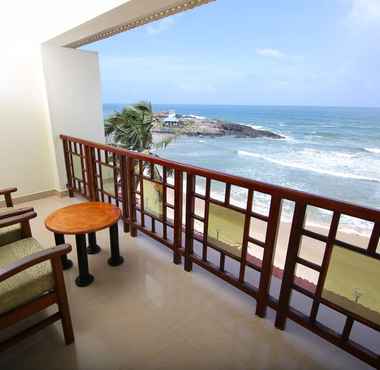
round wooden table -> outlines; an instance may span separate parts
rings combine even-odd
[[[57,210],[48,216],[45,221],[46,228],[54,233],[56,245],[65,243],[64,234],[75,235],[76,241],[79,271],[79,275],[76,279],[76,284],[81,287],[87,286],[93,282],[94,278],[89,272],[88,261],[87,254],[95,254],[99,252],[100,248],[96,243],[96,232],[109,227],[110,233],[110,242],[111,256],[107,262],[112,266],[116,266],[123,263],[123,257],[120,256],[118,234],[118,221],[121,215],[120,209],[114,205],[100,202],[86,202],[65,207]],[[72,262],[65,255],[62,259],[64,269],[72,268]],[[86,249],[86,235],[88,233],[89,247]]]

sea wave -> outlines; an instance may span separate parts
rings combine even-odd
[[[259,130],[263,130],[267,129],[265,127],[260,125],[250,124],[249,126],[255,129]]]
[[[278,135],[281,135],[284,139],[285,141],[291,144],[299,143],[300,142],[296,139],[288,135],[286,135],[282,133]]]
[[[318,168],[314,168],[307,164],[296,163],[283,160],[274,159],[261,154],[251,152],[242,150],[238,150],[236,154],[243,156],[249,156],[265,160],[272,163],[282,166],[294,168],[298,169],[317,173],[337,177],[346,178],[364,181],[380,183],[380,179],[376,178],[359,175],[357,175],[350,173],[340,172],[329,170],[325,170]]]
[[[380,154],[380,148],[364,148],[365,151],[371,153],[376,154]]]
[[[373,228],[373,224],[364,220],[350,217],[349,219],[342,218],[339,227],[339,231],[345,234],[359,235],[365,237],[369,236]],[[315,208],[315,212],[312,214],[308,214],[306,221],[306,227],[312,230],[314,228],[329,230],[331,211],[320,208]],[[254,206],[254,211],[265,216],[268,216],[270,207],[270,198],[271,197],[259,192],[255,194]],[[243,189],[235,189],[231,195],[231,204],[240,207],[244,209],[246,206],[246,191]],[[294,204],[285,202],[282,207],[281,222],[291,224],[294,213]],[[219,200],[224,200],[224,190],[215,190],[211,192],[212,198]],[[205,183],[196,185],[196,192],[201,195],[205,195]]]
[[[313,137],[329,139],[334,139],[339,138],[339,133],[333,132],[316,131],[312,131],[314,132],[311,132],[311,136]]]
[[[185,114],[187,115],[183,115],[183,117],[188,118],[192,118],[200,120],[204,120],[208,119],[204,116],[202,116],[191,114]]]
[[[329,151],[327,152],[325,151],[312,148],[306,148],[300,152],[301,155],[308,155],[313,157],[313,159],[317,156],[324,157],[323,159],[331,160],[332,158],[336,159],[338,158],[341,160],[348,160],[357,157],[357,153],[349,153],[341,151]]]

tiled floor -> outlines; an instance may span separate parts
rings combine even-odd
[[[184,273],[183,266],[174,266],[170,252],[150,239],[140,234],[138,238],[132,239],[120,229],[120,247],[126,263],[118,267],[111,267],[107,264],[109,239],[107,231],[98,233],[98,242],[104,248],[100,254],[89,257],[91,271],[95,277],[95,282],[87,288],[79,288],[73,283],[77,273],[76,256],[72,251],[71,258],[75,263],[74,268],[64,273],[69,297],[76,340],[72,346],[64,346],[60,324],[53,325],[0,355],[0,370],[33,369],[84,369],[88,370],[103,369],[162,369],[166,370],[195,369],[349,369],[366,369],[367,366],[339,349],[290,322],[285,332],[275,330],[273,323],[273,312],[269,312],[268,319],[261,319],[254,315],[255,301],[195,266],[193,273]],[[31,203],[40,216],[31,223],[34,236],[45,245],[53,245],[53,237],[43,226],[44,218],[55,209],[81,200],[65,198],[51,197]],[[74,243],[73,238],[67,238],[68,242]]]

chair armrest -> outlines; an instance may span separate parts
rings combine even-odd
[[[61,256],[70,252],[72,248],[70,244],[64,244],[57,246],[34,253],[6,266],[0,268],[0,282],[1,282],[22,271],[37,264],[41,263],[45,261],[60,257]]]
[[[0,189],[0,195],[10,194],[10,193],[18,191],[17,190],[17,188],[15,187],[9,187],[11,188],[6,188]]]
[[[12,196],[11,198],[11,193],[17,191],[17,188],[15,187],[9,187],[11,188],[6,188],[0,189],[0,195],[4,195],[5,199],[6,206],[8,207],[12,207],[13,205]]]
[[[20,223],[24,223],[29,221],[31,219],[36,217],[38,213],[34,212],[27,212],[29,213],[25,213],[14,216],[9,217],[1,219],[0,220],[0,228],[13,225]]]
[[[6,218],[14,216],[17,216],[25,213],[34,212],[34,209],[31,207],[24,207],[26,208],[10,209],[0,213],[0,220]]]

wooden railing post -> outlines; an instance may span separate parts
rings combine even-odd
[[[130,227],[130,236],[132,237],[136,237],[137,235],[137,228],[133,225],[136,221],[136,201],[135,197],[134,176],[134,162],[132,158],[131,157],[127,157],[127,183],[128,203]]]
[[[320,300],[327,275],[328,268],[333,250],[334,245],[339,225],[340,216],[340,212],[334,212],[330,226],[330,228],[326,245],[322,263],[321,265],[321,269],[315,293],[315,298],[312,307],[310,315],[310,321],[315,322],[316,320],[320,303]]]
[[[239,280],[240,284],[244,284],[246,266],[248,250],[248,244],[250,231],[251,219],[250,215],[252,211],[253,193],[253,189],[248,189],[247,204],[246,211],[244,217],[244,222],[243,237],[241,255],[240,263]],[[226,190],[225,203],[226,205],[230,204],[230,193],[231,191],[230,186],[226,186]],[[224,271],[224,265],[223,268]]]
[[[306,203],[297,202],[295,207],[291,229],[288,246],[283,278],[281,286],[278,309],[275,322],[275,326],[280,330],[284,330],[287,318],[292,288],[295,275],[296,261],[299,251],[304,223],[306,211]]]
[[[128,178],[127,171],[128,173],[127,160],[127,159],[125,155],[121,155],[120,160],[120,176],[121,180],[122,198],[123,202],[122,204],[123,212],[123,216],[124,232],[127,232],[126,233],[130,231],[130,225],[125,221],[129,219],[128,198],[128,183],[127,185]]]
[[[372,231],[371,236],[369,242],[368,249],[368,253],[373,256],[374,255],[376,254],[377,247],[379,243],[380,235],[380,221],[378,222],[376,222]]]
[[[87,180],[87,184],[88,188],[89,198],[92,202],[97,200],[96,184],[96,170],[95,166],[94,153],[92,148],[86,145],[85,146],[85,161]]]
[[[70,168],[69,152],[67,142],[65,139],[62,139],[64,156],[65,162],[66,171],[67,179],[67,183],[66,187],[67,187],[70,198],[74,196],[73,188],[74,190],[72,174]]]
[[[272,196],[269,214],[268,228],[266,234],[265,246],[264,251],[262,264],[262,268],[260,276],[259,290],[256,309],[256,314],[261,317],[265,318],[267,309],[269,296],[269,292],[272,274],[273,262],[277,240],[279,227],[281,216],[281,211],[282,199],[277,196]]]
[[[174,242],[173,246],[174,250],[173,257],[173,262],[176,264],[181,264],[181,258],[180,249],[182,245],[182,206],[183,184],[183,176],[181,170],[175,170],[174,185],[174,238],[173,236]]]
[[[95,201],[99,201],[98,184],[98,179],[97,174],[98,176],[96,160],[95,148],[91,147],[90,150],[90,155],[92,166],[93,171],[94,191],[94,199]]]
[[[194,212],[195,204],[195,200],[193,194],[195,190],[195,176],[191,174],[187,173],[186,196],[186,217],[185,240],[185,258],[184,269],[189,272],[192,271],[192,264],[193,242],[194,224],[194,220],[192,216]]]

